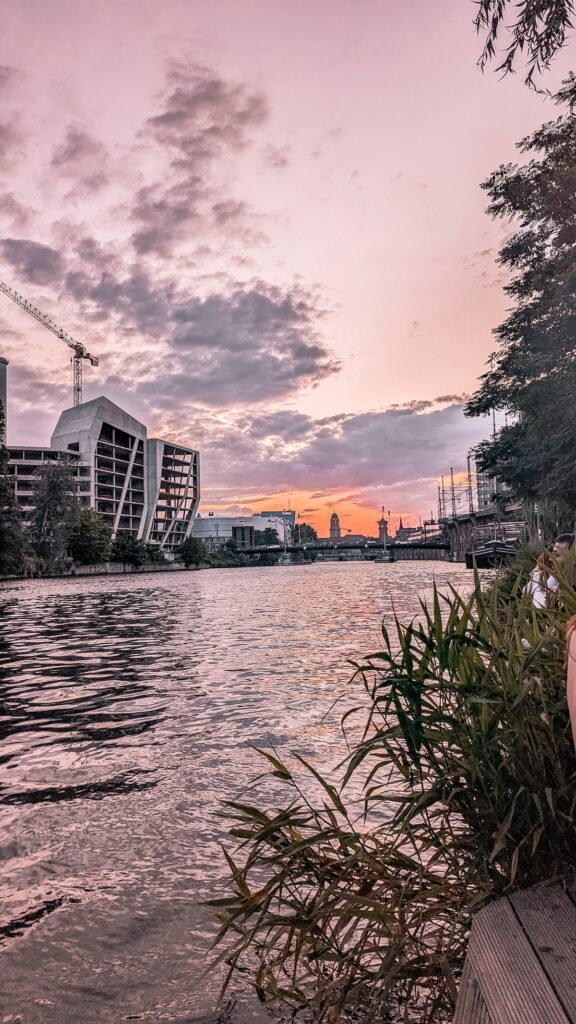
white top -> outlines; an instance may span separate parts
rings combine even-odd
[[[528,581],[524,588],[523,593],[527,593],[531,594],[533,603],[536,608],[543,608],[547,606],[551,593],[557,591],[559,586],[558,581],[553,575],[543,579],[544,575],[537,566],[531,573]]]

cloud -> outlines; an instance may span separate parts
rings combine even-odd
[[[107,150],[103,143],[90,135],[84,130],[75,126],[69,126],[62,141],[55,148],[49,164],[59,176],[70,180],[74,184],[73,193],[92,193],[97,191],[109,182],[105,169],[108,157]]]
[[[244,203],[229,195],[222,198],[222,182],[217,180],[215,168],[224,173],[227,161],[251,146],[253,130],[259,128],[268,118],[267,103],[262,93],[248,89],[242,84],[228,82],[210,69],[199,65],[175,65],[168,73],[168,91],[163,100],[161,112],[147,119],[141,133],[141,144],[164,165],[163,173],[137,191],[129,217],[138,225],[132,237],[132,244],[139,255],[168,255],[174,246],[186,241],[196,241],[200,233],[212,230],[250,234],[253,230],[250,211]],[[259,236],[255,231],[252,242]]]
[[[339,365],[319,337],[317,323],[322,314],[314,294],[300,288],[283,289],[258,282],[249,287],[236,288],[229,293],[212,294],[205,298],[190,297],[173,305],[167,336],[168,354],[160,354],[148,380],[135,385],[137,391],[167,403],[198,403],[211,406],[247,405],[282,398],[302,388],[313,386],[326,377],[338,371]]]
[[[461,403],[434,409],[434,400],[429,400],[427,412],[386,409],[315,420],[295,411],[272,412],[253,416],[235,413],[213,417],[204,425],[201,413],[187,421],[186,414],[162,422],[161,431],[182,440],[194,439],[202,451],[205,487],[233,488],[240,495],[246,480],[246,466],[250,467],[250,487],[282,488],[289,480],[293,489],[309,491],[312,502],[352,488],[358,502],[364,492],[400,487],[407,493],[422,493],[429,500],[437,478],[451,467],[465,467],[467,451],[486,435],[486,421],[464,419]],[[283,417],[286,433],[279,439],[276,432],[280,421],[274,422],[276,416]],[[297,425],[298,439],[294,440],[291,427]],[[264,429],[268,421],[273,431],[267,434]]]
[[[42,285],[59,284],[64,271],[64,261],[60,253],[51,247],[31,240],[11,238],[0,239],[0,250],[4,258],[24,280],[34,284]]]

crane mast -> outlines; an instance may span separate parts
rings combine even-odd
[[[0,290],[44,326],[67,344],[73,351],[72,361],[73,371],[73,405],[77,407],[82,401],[82,380],[83,360],[88,360],[92,366],[98,366],[98,357],[91,355],[84,346],[65,331],[50,318],[8,285],[0,280]]]

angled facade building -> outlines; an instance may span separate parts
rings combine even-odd
[[[78,496],[82,502],[99,512],[115,534],[126,531],[144,542],[154,543],[170,554],[191,532],[200,497],[199,454],[197,450],[161,439],[147,439],[147,427],[104,396],[62,411],[52,436],[50,448],[33,448],[9,446],[10,459],[9,470],[15,476],[16,494],[24,511],[30,511],[34,471],[48,461],[69,462],[74,468]]]

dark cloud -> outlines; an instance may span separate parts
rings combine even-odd
[[[32,212],[10,192],[4,192],[0,197],[0,217],[13,227],[18,228],[25,227],[28,223]]]
[[[69,126],[63,140],[56,146],[51,159],[50,164],[60,176],[67,178],[73,183],[75,191],[87,193],[95,192],[104,186],[109,181],[105,169],[108,155],[106,148],[101,142],[90,135],[83,129],[73,126]]]
[[[0,240],[0,249],[4,258],[23,280],[35,284],[42,285],[59,284],[64,271],[64,261],[60,253],[49,246],[25,239],[5,238]]]
[[[242,494],[249,466],[250,487],[283,487],[288,480],[294,489],[311,490],[311,500],[322,499],[335,492],[354,489],[352,500],[361,501],[363,494],[372,494],[370,504],[374,504],[374,494],[390,488],[421,495],[428,501],[435,490],[435,480],[452,466],[456,469],[465,467],[467,451],[484,436],[488,427],[486,421],[465,419],[460,403],[441,409],[408,413],[392,409],[339,416],[330,422],[306,417],[306,431],[302,431],[302,414],[289,411],[209,420],[205,425],[201,415],[194,415],[188,420],[184,409],[177,418],[163,421],[162,431],[184,439],[184,434],[200,446],[203,459],[203,477],[207,487],[227,486]],[[275,415],[284,415],[287,432],[282,438],[276,435]],[[300,433],[296,444],[290,434],[290,415],[297,422]],[[272,424],[272,433],[261,432],[267,420]]]
[[[212,406],[246,405],[285,397],[298,389],[316,384],[339,369],[339,365],[319,338],[316,324],[322,313],[313,295],[300,288],[284,290],[259,283],[250,288],[235,290],[229,294],[213,294],[205,298],[190,298],[173,306],[167,337],[170,353],[159,357],[153,381],[137,386],[169,402],[194,402]]]
[[[253,130],[261,126],[269,114],[264,95],[241,84],[229,83],[208,68],[193,65],[173,67],[168,76],[168,89],[160,113],[146,120],[141,136],[143,145],[152,148],[168,162],[162,179],[146,184],[137,192],[130,216],[138,226],[131,240],[138,254],[168,255],[176,245],[188,239],[196,239],[200,232],[210,230],[243,233],[250,231],[250,212],[244,203],[231,196],[221,197],[221,184],[215,180],[215,167],[250,146]]]

